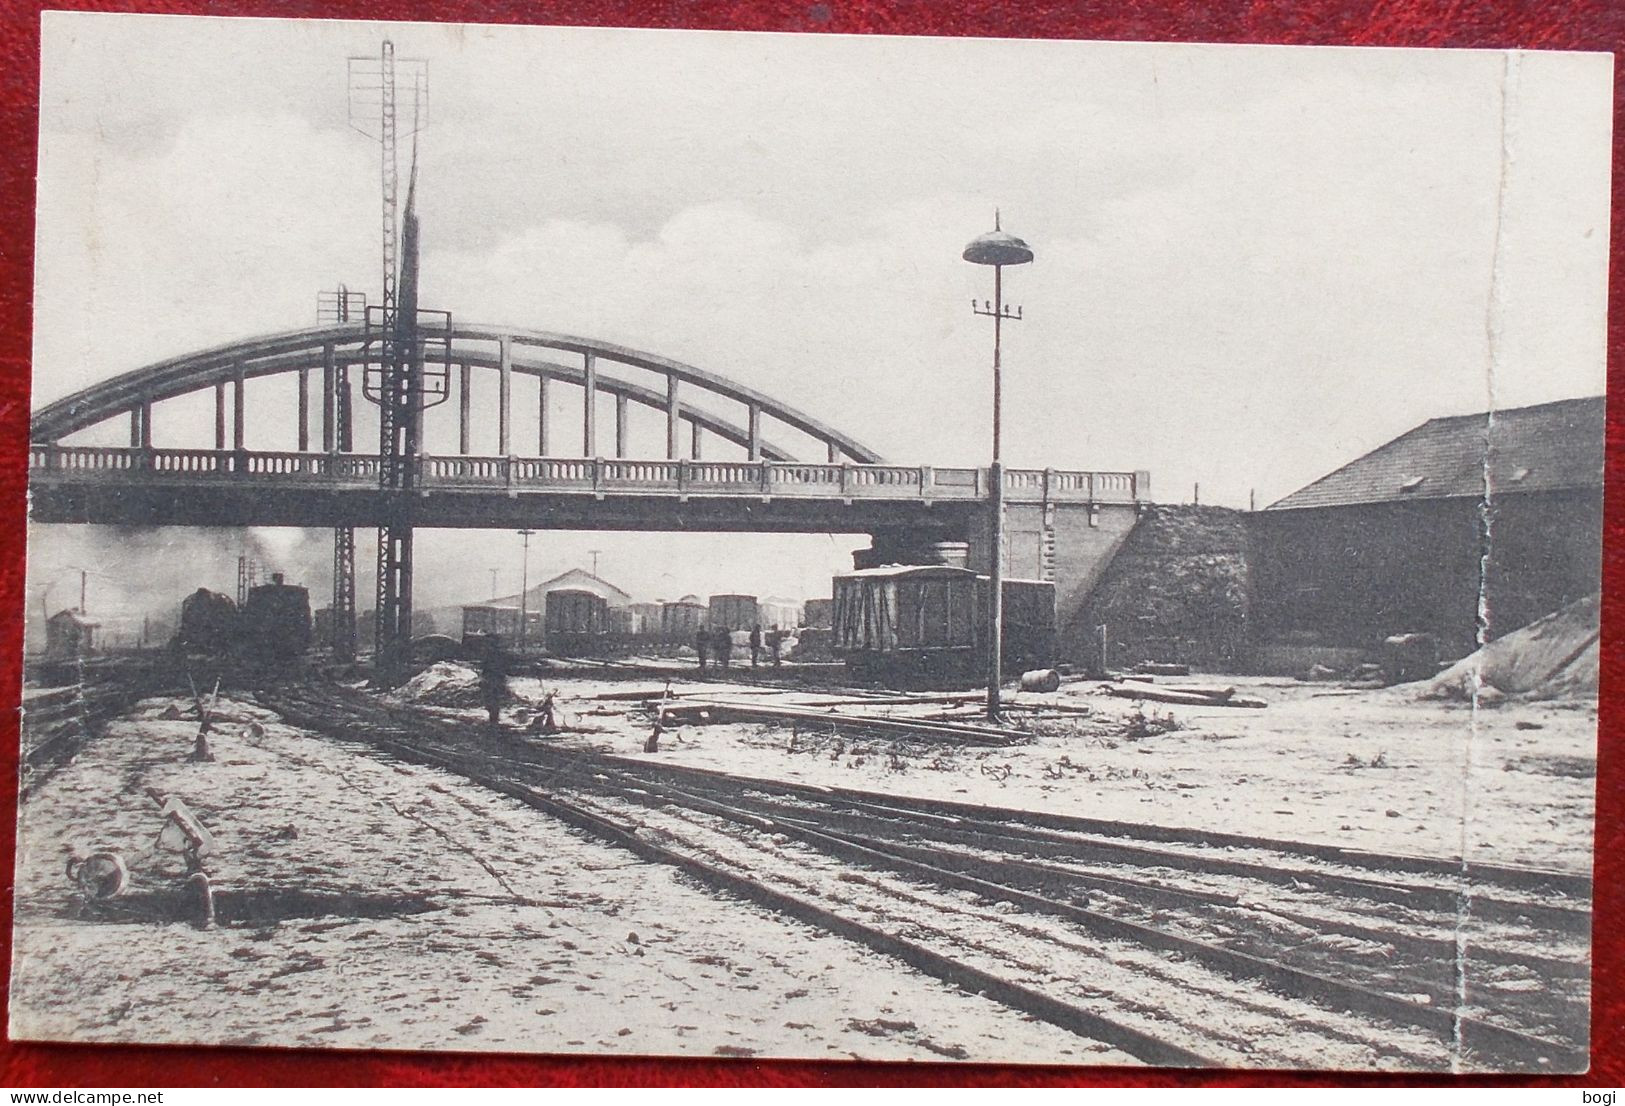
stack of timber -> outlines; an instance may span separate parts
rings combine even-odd
[[[1118,683],[1105,685],[1106,693],[1115,697],[1175,704],[1206,706],[1219,706],[1260,709],[1268,706],[1264,699],[1239,695],[1234,687],[1187,684],[1159,686],[1133,677],[1126,677]]]

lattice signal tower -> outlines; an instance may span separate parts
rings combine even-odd
[[[384,495],[383,522],[378,533],[375,678],[383,687],[395,686],[403,679],[409,658],[412,615],[412,495],[421,461],[421,413],[425,405],[445,400],[450,372],[450,314],[433,312],[440,334],[427,333],[417,305],[417,223],[413,208],[416,174],[415,138],[404,230],[404,258],[397,207],[399,178],[397,97],[403,86],[411,95],[411,113],[403,132],[414,136],[428,123],[428,63],[421,59],[396,59],[392,42],[384,40],[378,57],[349,58],[350,125],[381,144],[383,278],[382,304],[367,309],[362,393],[379,407],[380,443],[380,488]],[[432,341],[444,350],[444,365],[436,367],[433,384],[426,387],[425,346]]]

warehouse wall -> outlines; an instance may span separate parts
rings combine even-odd
[[[1464,498],[1255,513],[1249,521],[1255,543],[1256,636],[1260,643],[1371,649],[1392,633],[1434,632],[1449,655],[1463,656],[1477,645],[1481,578],[1484,582],[1489,638],[1499,636],[1595,591],[1600,583],[1602,490],[1589,490],[1502,495],[1490,516],[1489,560],[1484,564],[1484,523],[1477,500]]]

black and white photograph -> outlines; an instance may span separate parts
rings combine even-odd
[[[44,13],[42,21],[23,708],[8,1035],[19,1041],[388,1051],[1435,1073],[1575,1073],[1589,1066],[1613,59],[1606,53],[1220,45]]]

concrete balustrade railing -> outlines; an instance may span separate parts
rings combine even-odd
[[[418,485],[427,492],[495,489],[616,494],[739,495],[852,499],[977,500],[987,496],[987,469],[876,464],[469,456],[424,456]],[[35,445],[30,448],[30,475],[34,481],[257,481],[354,489],[377,485],[379,458],[365,454]],[[1013,502],[1137,503],[1150,497],[1145,473],[1005,469],[1005,498]]]

